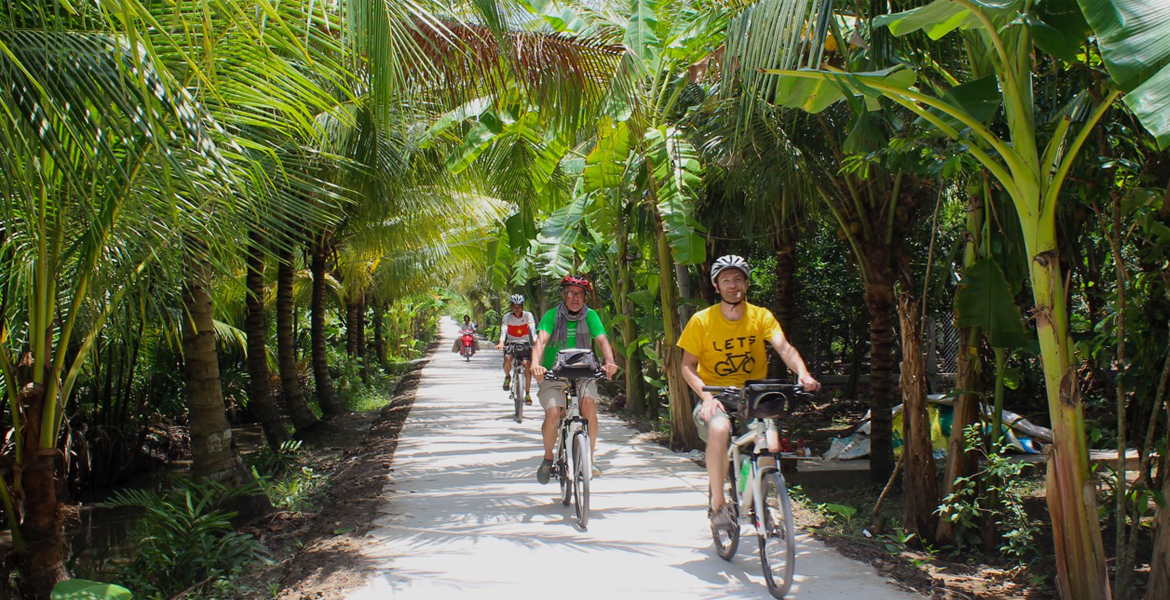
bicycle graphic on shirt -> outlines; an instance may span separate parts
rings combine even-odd
[[[756,362],[749,352],[741,354],[727,354],[725,360],[719,362],[715,364],[714,369],[715,373],[720,376],[726,376],[740,371],[750,373],[754,367]]]

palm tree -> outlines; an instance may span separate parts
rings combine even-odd
[[[247,362],[249,377],[249,406],[253,408],[261,424],[268,444],[276,452],[287,437],[281,417],[274,404],[269,380],[268,357],[268,345],[266,339],[265,298],[267,291],[264,279],[265,255],[263,249],[265,245],[262,233],[253,227],[248,234],[248,244],[245,250],[247,295],[245,323],[248,351]]]

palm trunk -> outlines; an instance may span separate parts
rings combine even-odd
[[[900,381],[903,403],[903,445],[902,449],[904,497],[904,523],[907,530],[915,532],[924,542],[932,542],[938,521],[935,512],[939,504],[931,437],[931,426],[926,403],[926,374],[921,327],[921,305],[908,289],[904,289],[899,298],[899,312],[903,359],[900,370]]]
[[[249,244],[246,250],[247,273],[246,278],[247,288],[245,326],[247,338],[247,362],[249,374],[249,406],[260,421],[268,444],[274,451],[278,451],[287,437],[281,417],[273,402],[268,369],[264,296],[266,292],[264,282],[265,259],[262,248],[263,237],[258,230],[253,229],[249,234]]]
[[[795,228],[781,226],[773,239],[777,260],[776,269],[776,316],[790,343],[797,344],[793,339],[802,337],[793,335],[797,328],[794,316],[794,311],[796,292],[795,278],[796,268],[796,255],[797,233]]]
[[[374,340],[376,357],[380,366],[385,365],[386,359],[386,350],[385,341],[383,333],[383,323],[385,316],[385,306],[381,300],[375,300],[372,307],[373,311]]]
[[[210,267],[203,259],[191,258],[189,272],[183,288],[184,306],[188,316],[183,321],[183,342],[186,388],[189,407],[189,420],[193,469],[195,476],[238,485],[251,479],[236,451],[223,400],[212,312],[212,302],[207,288],[210,275]]]
[[[680,331],[673,263],[670,247],[657,212],[655,211],[657,254],[659,273],[661,278],[660,289],[663,311],[664,327],[664,341],[662,349],[671,416],[671,443],[677,446],[692,448],[698,447],[700,440],[693,420],[689,389],[681,374],[681,349],[677,347],[677,341]]]
[[[48,600],[52,589],[59,581],[70,578],[64,563],[69,550],[63,532],[64,519],[57,495],[57,473],[60,453],[55,447],[41,448],[41,430],[44,413],[48,408],[45,397],[46,389],[42,384],[29,383],[19,391],[18,401],[23,410],[24,454],[15,471],[18,489],[23,493],[23,517],[19,526],[24,548],[17,546],[17,558],[21,573],[20,584],[22,596],[36,600]],[[17,520],[10,515],[8,520],[11,527]]]
[[[885,484],[894,470],[892,427],[892,415],[894,392],[892,383],[894,363],[894,326],[895,300],[892,277],[888,268],[874,267],[869,269],[870,276],[865,285],[865,299],[870,315],[870,371],[871,393],[871,448],[870,469],[871,481],[876,484]]]
[[[298,434],[303,433],[319,422],[305,399],[305,394],[298,375],[295,346],[293,285],[294,271],[292,251],[282,247],[278,252],[277,308],[277,344],[282,396],[285,408]]]
[[[367,305],[363,294],[357,302],[356,319],[356,355],[360,358],[362,365],[362,370],[361,374],[363,382],[368,383],[370,378],[369,357],[366,351],[366,321],[365,317]]]
[[[345,308],[346,344],[346,351],[348,355],[352,357],[359,356],[359,347],[358,304],[355,302],[345,301]]]
[[[333,416],[342,413],[344,409],[336,393],[329,370],[325,334],[325,322],[326,314],[325,299],[326,285],[325,281],[326,271],[326,234],[319,234],[311,245],[311,268],[313,283],[310,327],[313,368],[318,401],[322,411],[326,416]]]

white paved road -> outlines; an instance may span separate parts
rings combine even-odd
[[[714,554],[705,513],[705,473],[698,465],[642,438],[616,420],[602,416],[596,459],[605,475],[592,481],[592,510],[587,532],[576,527],[572,506],[561,506],[555,481],[542,487],[534,477],[541,453],[538,404],[520,425],[512,421],[507,392],[502,390],[501,353],[487,349],[466,362],[450,351],[456,325],[444,318],[439,352],[425,369],[411,415],[401,434],[386,501],[357,566],[372,574],[368,586],[349,595],[349,600],[440,599],[458,596],[520,600],[715,599],[770,598],[761,575],[755,538],[744,533],[736,559],[728,563]],[[845,558],[805,535],[799,536],[796,576],[790,599],[906,600],[921,597],[895,588],[868,566]]]

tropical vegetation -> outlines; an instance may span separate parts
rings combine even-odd
[[[610,392],[627,416],[652,422],[675,448],[698,447],[675,341],[693,310],[716,301],[707,266],[716,255],[739,253],[755,264],[751,301],[772,308],[795,346],[840,402],[858,401],[871,411],[871,481],[901,481],[903,530],[924,546],[981,549],[1027,560],[1052,553],[1052,587],[1064,598],[1170,598],[1170,462],[1165,458],[1170,418],[1170,128],[1170,4],[1145,0],[902,0],[858,4],[819,0],[548,0],[265,2],[242,0],[14,0],[0,15],[0,383],[7,442],[0,453],[0,498],[13,540],[21,595],[41,599],[71,573],[64,518],[81,490],[123,483],[147,464],[189,454],[196,480],[174,493],[206,505],[207,547],[222,549],[230,565],[199,565],[199,574],[223,573],[255,553],[231,522],[271,510],[282,494],[239,456],[232,425],[258,423],[274,452],[364,401],[399,364],[423,356],[440,314],[466,311],[491,328],[517,291],[539,312],[557,302],[556,281],[569,272],[588,274],[597,284],[588,304],[601,312],[622,371]],[[1005,408],[1052,428],[1044,494],[1052,533],[1043,543],[1024,509],[1015,468],[1002,454]],[[136,560],[138,593],[173,594],[154,576],[172,560],[147,544]],[[945,454],[933,455],[928,396],[945,395],[955,414]],[[938,375],[936,323],[955,328],[950,379]],[[1093,472],[1088,448],[1108,445],[1118,461]],[[169,504],[164,497],[122,497],[122,502],[152,507]]]

